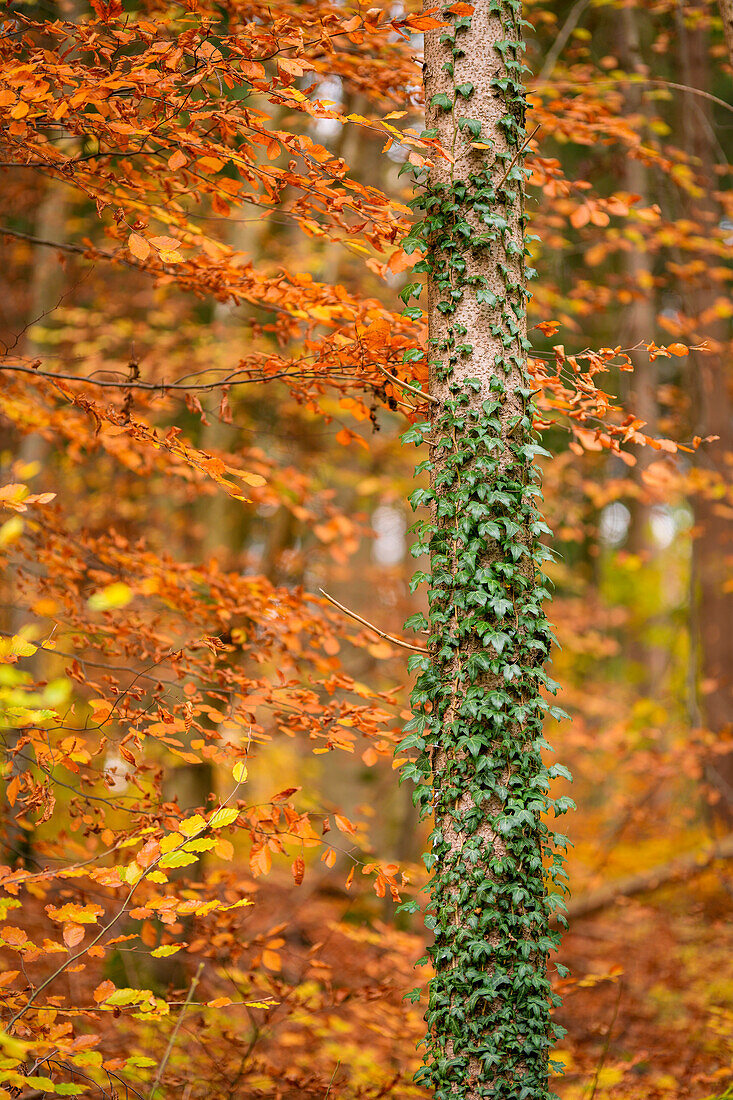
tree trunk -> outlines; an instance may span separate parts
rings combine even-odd
[[[426,214],[411,235],[426,254],[415,270],[427,272],[430,382],[433,415],[429,433],[431,489],[413,493],[413,505],[430,502],[433,520],[423,526],[423,541],[429,542],[429,656],[412,661],[421,670],[413,695],[414,716],[407,742],[425,750],[414,772],[421,783],[415,799],[435,816],[426,863],[432,872],[428,923],[436,938],[429,952],[435,971],[429,994],[425,1064],[417,1076],[439,1098],[539,1100],[548,1096],[548,1052],[554,1041],[546,957],[557,941],[549,926],[552,904],[546,892],[542,855],[550,852],[550,835],[540,816],[547,806],[548,773],[541,759],[543,703],[539,689],[550,682],[541,668],[552,639],[542,608],[545,591],[538,569],[548,553],[537,541],[547,531],[538,514],[530,384],[527,373],[526,286],[522,154],[526,140],[520,0],[479,0],[470,16],[447,14],[452,26],[425,34],[426,121],[452,159],[436,160],[414,205]],[[556,877],[560,856],[552,856]]]
[[[718,6],[722,20],[729,62],[733,67],[733,0],[719,0]]]
[[[644,239],[632,242],[631,249],[624,253],[628,288],[633,296],[631,303],[624,307],[620,320],[619,342],[630,348],[656,337],[656,292],[653,285],[653,262]],[[658,590],[662,582],[653,560],[657,551],[652,538],[649,494],[644,481],[644,472],[658,456],[649,446],[636,448],[634,474],[638,495],[629,501],[630,515],[628,549],[646,563],[645,591],[654,584],[653,601],[664,609],[664,597]],[[629,657],[639,668],[639,692],[657,697],[662,687],[666,658],[662,648],[651,641],[645,616],[651,611],[648,597],[633,612]],[[657,392],[659,373],[657,362],[651,360],[647,351],[643,348],[633,354],[634,372],[628,375],[628,410],[645,423],[649,435],[658,434],[658,415]],[[645,68],[639,33],[640,12],[637,8],[623,7],[618,14],[618,46],[621,66],[628,73],[644,74]],[[641,197],[643,205],[650,204],[648,171],[641,160],[629,155],[623,155],[622,167],[624,190]],[[643,116],[645,111],[643,88],[630,82],[625,92],[629,112],[639,118],[639,141],[647,140]]]
[[[27,326],[21,345],[21,352],[29,362],[46,354],[49,348],[38,332],[37,324],[47,324],[63,293],[66,274],[55,250],[41,248],[35,256],[32,276]],[[37,210],[34,228],[37,237],[62,243],[67,235],[66,220],[69,214],[68,187],[53,180],[49,180]],[[4,824],[1,856],[11,864],[29,864],[33,854],[33,833],[19,825],[17,818],[23,816],[23,807],[19,802],[14,810],[8,802]],[[41,465],[48,459],[49,446],[40,434],[32,432],[22,437],[15,459],[21,466]],[[8,729],[1,742],[3,751],[12,757],[12,771],[7,781],[27,770],[27,763],[13,754],[18,741],[19,731]],[[13,603],[10,614],[10,633],[15,634],[36,617],[19,603]],[[48,659],[40,648],[34,655],[24,661],[24,669],[36,681],[43,679],[43,666]]]
[[[725,504],[724,487],[730,484],[733,447],[733,403],[731,387],[729,331],[719,319],[700,321],[703,314],[712,306],[721,290],[706,269],[685,297],[686,309],[696,328],[695,337],[706,341],[712,353],[691,355],[690,366],[697,383],[697,433],[701,436],[715,435],[718,440],[701,448],[697,460],[710,482],[709,490],[698,491],[692,499],[695,529],[692,570],[693,656],[697,663],[698,708],[703,724],[718,740],[706,762],[705,775],[711,789],[713,814],[728,832],[733,826],[733,751],[730,739],[733,710],[733,586],[730,582],[733,556],[733,530]],[[682,142],[703,182],[704,194],[695,200],[690,216],[711,226],[721,218],[720,206],[715,200],[715,141],[710,104],[700,96],[684,95],[681,103]],[[707,36],[703,26],[686,26],[680,17],[681,72],[685,84],[708,92],[710,71]]]

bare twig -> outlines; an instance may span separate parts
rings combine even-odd
[[[170,382],[163,380],[158,382],[98,379],[91,377],[43,370],[15,363],[0,363],[0,372],[5,371],[33,375],[53,382],[58,380],[84,383],[107,389],[136,390],[162,393],[166,391],[211,391],[226,386],[256,384],[283,379],[288,380],[324,379],[324,374],[314,371],[296,371],[284,369],[272,374],[255,374],[252,370],[248,374],[238,371],[234,371],[221,380],[203,383],[182,383],[178,381]],[[325,380],[347,380],[366,387],[375,385],[359,379],[354,380],[353,375],[330,371]]]
[[[176,1024],[172,1032],[165,1052],[158,1068],[150,1093],[150,1100],[154,1100],[155,1094],[164,1074],[167,1064],[185,1015],[192,1000],[204,966],[204,962],[201,962],[191,983],[188,994],[179,1014]]]
[[[623,990],[623,984],[621,979],[618,986],[618,993],[616,999],[612,1016],[608,1027],[601,1054],[596,1069],[589,1098],[589,1100],[594,1100],[600,1076],[610,1045],[612,1033],[618,1013],[621,998]]]
[[[512,169],[523,152],[540,128],[540,124],[538,124],[528,136],[514,155],[503,177],[495,189],[497,191],[504,185]]]
[[[328,1100],[329,1094],[330,1096],[332,1086],[341,1063],[339,1059],[337,1062],[327,1089],[324,1100]]]
[[[560,31],[548,52],[544,63],[537,78],[538,82],[547,80],[551,76],[560,55],[572,33],[575,29],[582,15],[589,4],[591,0],[577,0],[576,4],[572,7]]]
[[[369,629],[381,637],[396,645],[414,652],[423,653],[427,652],[426,648],[413,645],[388,633],[381,630],[373,624],[337,601],[324,590],[320,587],[319,590],[326,599],[345,614]]]
[[[666,80],[641,76],[633,73],[633,80],[627,75],[616,77],[604,77],[594,83],[594,87],[598,88],[604,85],[613,86],[617,84],[627,84],[632,83],[657,87],[674,89],[689,94],[704,98],[729,112],[733,113],[733,105],[707,91],[688,85]],[[561,78],[562,79],[549,81],[545,80],[541,83],[551,84],[554,90],[576,87],[580,88],[588,86],[580,82]],[[539,77],[534,85],[540,85]]]
[[[408,383],[391,373],[379,363],[374,363],[378,370],[392,382],[402,387],[423,400],[437,405],[440,402],[432,395],[423,391],[419,388]]]

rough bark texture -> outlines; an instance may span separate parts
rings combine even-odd
[[[450,159],[436,162],[419,203],[426,214],[421,230],[428,290],[430,391],[435,401],[429,433],[431,490],[414,494],[413,503],[431,503],[432,521],[426,526],[431,562],[429,593],[430,657],[414,662],[423,669],[413,695],[415,743],[425,750],[425,792],[436,821],[426,861],[432,872],[429,924],[436,936],[430,953],[436,972],[430,991],[426,1064],[419,1077],[439,1098],[539,1100],[548,1096],[548,1052],[553,1043],[546,961],[554,944],[541,857],[551,849],[542,814],[547,807],[547,772],[541,761],[544,671],[551,636],[542,609],[540,534],[547,531],[538,516],[530,388],[526,371],[527,342],[522,157],[525,145],[521,6],[518,0],[481,0],[473,8],[445,9],[448,27],[425,34],[425,81],[428,129],[435,129]]]

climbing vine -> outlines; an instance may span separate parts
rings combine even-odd
[[[565,837],[551,831],[545,819],[573,807],[570,799],[549,797],[550,781],[568,770],[543,762],[545,716],[563,717],[545,698],[557,688],[544,669],[553,637],[543,607],[550,597],[540,570],[551,553],[541,540],[551,533],[540,515],[541,492],[535,458],[546,452],[536,443],[527,359],[526,282],[531,276],[523,205],[526,135],[521,0],[492,0],[480,14],[463,2],[443,9],[439,44],[426,42],[427,135],[450,149],[449,169],[408,168],[417,179],[413,208],[420,216],[404,247],[424,254],[414,270],[427,276],[432,420],[407,431],[404,441],[429,445],[429,458],[416,469],[430,474],[430,488],[418,488],[410,498],[414,508],[429,506],[431,519],[417,524],[415,555],[430,554],[430,573],[417,572],[412,586],[427,582],[429,612],[413,616],[405,625],[429,632],[428,653],[410,659],[418,674],[412,696],[413,715],[400,748],[417,752],[403,774],[416,782],[415,802],[434,822],[425,863],[432,878],[425,920],[435,939],[428,953],[436,973],[429,990],[424,1064],[417,1077],[438,1099],[548,1100],[549,1051],[562,1031],[550,1018],[560,1000],[551,990],[547,959],[560,940],[551,920],[563,901]],[[417,281],[402,292],[408,317],[420,318]],[[477,90],[471,77],[478,70],[482,85]]]

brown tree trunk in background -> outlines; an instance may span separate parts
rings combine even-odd
[[[64,291],[65,273],[56,250],[39,246],[34,248],[34,261],[25,333],[20,344],[20,352],[29,362],[44,355],[45,345],[36,326],[53,323],[52,314]],[[40,239],[63,243],[67,236],[66,227],[70,189],[65,183],[49,179],[38,208],[32,233]],[[28,861],[32,854],[32,835],[18,825],[11,808],[8,804],[2,856],[11,863]],[[38,433],[24,435],[14,458],[24,466],[40,463],[47,457],[48,447],[44,439]],[[10,615],[10,633],[15,634],[34,617],[17,604],[13,604]],[[32,673],[35,680],[42,679],[44,653],[39,649],[34,655],[23,662],[24,669]],[[3,734],[3,749],[10,753],[17,742],[16,731],[9,730]],[[29,762],[13,758],[12,776],[23,773]],[[48,489],[47,481],[42,488]]]
[[[718,5],[723,24],[723,27],[728,54],[729,62],[733,67],[733,0],[718,0]]]
[[[654,338],[656,323],[655,291],[652,287],[652,262],[644,242],[634,243],[625,256],[626,273],[633,296],[631,304],[624,309],[622,319],[622,340],[626,346],[633,347],[642,340],[648,342]],[[656,389],[658,381],[656,363],[650,361],[647,351],[643,350],[634,355],[634,373],[629,376],[630,388],[629,398],[631,411],[645,421],[650,434],[655,433],[658,414]],[[636,11],[624,6],[619,14],[620,30],[619,52],[621,65],[628,73],[638,73],[644,70]],[[625,156],[623,161],[624,187],[629,193],[641,196],[643,205],[648,201],[649,191],[646,168],[641,161],[631,156]],[[648,547],[648,531],[644,528],[648,521],[648,509],[641,503],[631,535],[639,549]],[[643,115],[643,91],[639,85],[630,84],[626,92],[626,100],[630,112],[637,116]],[[636,471],[640,474],[656,455],[641,447],[637,452]]]
[[[684,308],[695,321],[696,336],[708,343],[712,353],[692,355],[690,366],[696,382],[697,435],[716,435],[720,439],[701,448],[697,455],[698,467],[708,475],[711,492],[697,492],[692,500],[695,529],[692,570],[693,658],[697,660],[698,707],[702,724],[717,740],[706,762],[706,778],[713,791],[713,814],[728,829],[733,823],[733,622],[733,529],[723,499],[722,487],[730,485],[733,472],[733,413],[729,335],[721,320],[701,321],[701,316],[712,307],[720,291],[718,285],[703,275],[686,295]],[[714,227],[721,216],[716,202],[715,145],[711,104],[701,96],[682,95],[682,142],[701,178],[706,193],[690,203],[689,215]],[[710,69],[707,33],[698,26],[685,26],[681,14],[678,18],[683,83],[708,92]]]
[[[631,249],[625,253],[626,276],[633,299],[623,310],[621,340],[628,348],[654,339],[656,328],[656,292],[653,285],[653,264],[644,239],[632,242]],[[630,502],[630,519],[628,549],[648,564],[652,563],[656,549],[650,528],[651,510],[643,476],[646,469],[657,456],[651,448],[641,447],[636,450],[637,463],[633,470],[639,495]],[[634,373],[629,375],[629,411],[645,422],[647,434],[655,435],[657,431],[658,411],[657,396],[658,374],[657,361],[651,361],[646,349],[633,353]],[[636,619],[631,655],[643,671],[639,689],[649,696],[658,692],[664,669],[664,654],[645,637],[645,623]],[[619,51],[621,68],[630,73],[641,73],[645,71],[638,24],[639,13],[635,8],[623,7],[619,14]],[[642,205],[649,205],[649,182],[647,169],[639,159],[628,155],[623,159],[623,180],[625,191],[641,197]],[[642,86],[631,83],[626,90],[626,100],[630,113],[643,120],[644,107]],[[656,576],[650,568],[649,577]],[[643,136],[643,121],[639,128]]]

